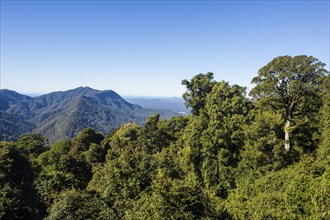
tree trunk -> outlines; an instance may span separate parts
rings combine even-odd
[[[286,122],[284,130],[285,130],[285,150],[288,151],[289,151],[291,147],[290,144],[290,137],[291,127],[290,129],[291,125],[291,116],[292,108],[293,104],[292,104],[286,108]]]
[[[288,151],[290,150],[290,126],[291,124],[289,119],[286,120],[285,129],[284,128],[285,132],[285,150]]]

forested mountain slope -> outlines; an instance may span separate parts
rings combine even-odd
[[[129,103],[112,90],[100,91],[85,87],[80,87],[72,90],[51,93],[33,98],[19,94],[13,91],[5,90],[0,90],[1,114],[0,122],[1,126],[1,140],[16,140],[20,135],[30,132],[36,132],[48,137],[51,142],[60,139],[71,138],[77,135],[83,128],[90,127],[105,134],[126,123],[131,122],[142,124],[149,115],[156,113],[156,111],[148,109],[144,109],[139,106]],[[174,112],[163,110],[161,113],[163,117],[176,116]]]

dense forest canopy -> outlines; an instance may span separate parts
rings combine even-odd
[[[50,146],[46,138],[38,134],[29,134],[21,136],[17,142],[0,142],[0,219],[291,219],[330,219],[330,76],[323,63],[310,56],[285,56],[276,58],[260,69],[257,75],[252,81],[255,85],[248,98],[246,88],[223,81],[214,80],[213,73],[199,74],[188,80],[181,81],[187,89],[183,96],[187,107],[192,108],[192,114],[163,120],[158,113],[149,117],[143,127],[133,123],[128,123],[105,136],[90,128],[86,128],[72,140],[59,140]]]

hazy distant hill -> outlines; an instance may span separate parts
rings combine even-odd
[[[134,104],[140,105],[141,107],[150,109],[157,110],[163,109],[170,110],[179,114],[181,114],[186,115],[190,113],[190,110],[185,107],[184,100],[181,98],[176,97],[166,98],[159,98],[139,97],[125,97],[126,100]]]
[[[50,143],[58,139],[71,138],[77,135],[83,128],[90,127],[105,134],[109,133],[114,129],[128,122],[133,122],[141,124],[145,122],[146,118],[151,115],[156,113],[157,111],[149,109],[145,109],[137,105],[132,104],[126,101],[119,95],[113,91],[109,90],[103,91],[96,90],[86,87],[81,87],[71,90],[50,93],[34,98],[20,94],[14,91],[6,90],[0,90],[0,112],[1,116],[0,121],[0,140],[15,140],[24,133],[35,132],[39,133],[49,138]],[[168,110],[159,111],[162,117],[169,117],[177,115],[177,114]]]

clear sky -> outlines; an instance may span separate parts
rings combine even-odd
[[[214,72],[216,80],[223,80],[251,88],[250,82],[260,68],[277,56],[286,55],[294,56],[304,54],[313,56],[325,63],[329,70],[329,37],[329,1],[185,1],[5,1],[1,0],[1,87],[24,93],[44,93],[75,88],[81,86],[88,86],[99,90],[111,89],[122,95],[151,96],[181,96],[185,89],[181,84],[182,79],[190,79],[198,73]]]

